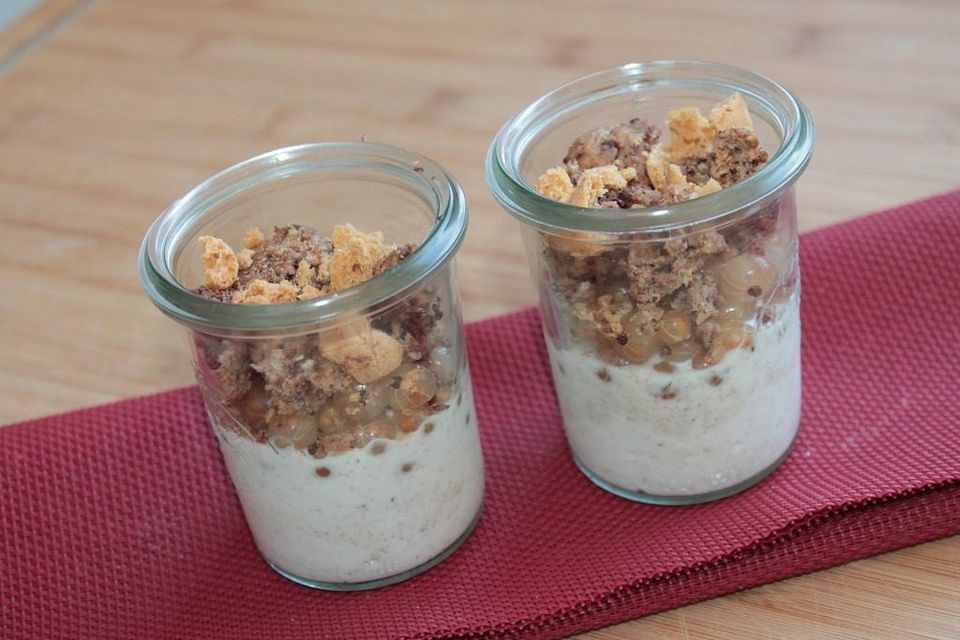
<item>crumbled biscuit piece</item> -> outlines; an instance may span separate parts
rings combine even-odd
[[[584,170],[612,164],[622,168],[631,167],[641,170],[643,162],[642,157],[659,138],[659,130],[648,122],[638,118],[609,128],[603,127],[588,132],[574,141],[564,159],[564,163],[571,177],[576,180]]]
[[[698,196],[703,196],[720,191],[723,187],[717,180],[710,178],[705,185],[694,185],[694,193]]]
[[[400,366],[403,356],[403,344],[390,335],[379,330],[367,328],[359,331],[352,329],[336,331],[321,336],[321,352],[323,356],[340,365],[357,381],[365,384],[385,376]]]
[[[272,283],[262,280],[253,280],[245,288],[238,291],[233,295],[232,302],[238,304],[267,304],[296,301],[298,292],[296,286],[286,280],[279,283]]]
[[[709,122],[717,132],[731,128],[743,128],[753,131],[753,123],[745,101],[739,92],[735,92],[712,109],[709,116]]]
[[[599,177],[604,187],[611,189],[620,190],[626,187],[628,182],[636,178],[637,172],[635,168],[631,167],[621,169],[613,165],[607,165],[605,166],[589,169],[583,172],[583,177],[595,175]]]
[[[703,153],[708,150],[716,130],[709,120],[703,117],[699,109],[695,107],[688,107],[669,112],[667,123],[671,132],[671,140],[662,148],[669,159],[673,160]]]
[[[663,189],[667,187],[667,167],[670,165],[669,158],[661,145],[656,145],[649,153],[646,159],[645,166],[646,172],[653,187],[657,189]]]
[[[301,287],[305,287],[312,284],[314,275],[314,271],[313,269],[306,260],[301,260],[298,265],[294,278],[296,284]]]
[[[333,233],[333,252],[328,264],[330,279],[331,291],[335,292],[366,281],[376,275],[376,267],[397,247],[385,243],[381,232],[362,233],[349,224],[335,226]]]
[[[379,275],[396,266],[403,260],[409,256],[416,249],[416,245],[412,244],[404,244],[397,247],[378,263],[374,270],[374,276]]]
[[[596,207],[600,198],[606,193],[606,188],[600,175],[595,174],[589,175],[585,172],[579,179],[569,199],[569,203],[581,207]]]
[[[303,287],[302,287],[300,292],[297,296],[299,300],[304,300],[316,298],[322,296],[323,292],[315,286],[309,284]]]
[[[570,197],[574,188],[570,178],[566,170],[560,167],[555,167],[547,170],[538,180],[537,189],[540,194],[546,197],[562,202],[566,202]]]
[[[266,341],[251,348],[250,367],[263,378],[268,403],[271,409],[281,416],[302,412],[314,413],[322,408],[333,395],[347,389],[354,382],[342,367],[320,355],[316,341],[303,336],[274,343]]]
[[[721,190],[722,185],[710,177],[705,184],[700,185],[687,179],[686,173],[680,166],[666,161],[664,152],[660,149],[656,149],[648,156],[647,171],[652,183],[664,196],[665,202],[677,202],[691,198],[706,195]]]
[[[714,139],[713,150],[709,156],[710,173],[721,185],[726,186],[744,179],[758,170],[768,161],[768,154],[760,145],[756,135],[747,128],[734,127],[720,131]]]
[[[622,170],[613,165],[606,165],[585,170],[581,175],[569,198],[569,203],[581,207],[597,207],[600,199],[607,193],[608,189],[620,190],[626,187],[629,181],[636,178],[636,170],[632,167]]]
[[[249,269],[252,265],[252,257],[254,252],[250,248],[245,248],[237,252],[238,263],[241,270]]]
[[[239,264],[237,256],[227,243],[220,239],[209,236],[202,236],[198,239],[203,248],[202,260],[204,268],[205,285],[211,289],[224,290],[230,288],[237,280],[239,269]]]
[[[265,241],[265,237],[259,228],[254,227],[247,230],[244,237],[244,246],[248,249],[254,249],[260,246]]]

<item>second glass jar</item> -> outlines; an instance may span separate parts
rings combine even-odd
[[[720,64],[665,62],[624,66],[577,80],[542,97],[505,125],[491,147],[486,174],[495,196],[522,224],[533,276],[539,288],[546,343],[566,434],[575,462],[594,483],[632,500],[660,504],[686,504],[717,499],[745,489],[773,470],[787,454],[799,426],[801,391],[798,244],[794,182],[807,163],[812,145],[812,123],[805,109],[786,90],[760,76]],[[711,195],[681,203],[641,209],[587,209],[543,198],[530,185],[563,155],[566,146],[586,131],[640,117],[660,122],[671,108],[713,105],[735,91],[744,96],[761,128],[758,135],[776,151],[767,165],[752,177]]]

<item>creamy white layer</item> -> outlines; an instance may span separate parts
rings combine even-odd
[[[279,449],[240,436],[228,428],[215,427],[226,464],[235,485],[248,522],[261,553],[272,564],[303,579],[329,583],[359,583],[390,577],[415,568],[437,556],[460,537],[478,514],[483,496],[484,482],[482,458],[473,399],[467,382],[463,400],[426,420],[435,426],[428,434],[423,427],[399,440],[375,440],[363,448],[319,459],[291,447]],[[373,454],[375,442],[386,446],[381,454]],[[327,468],[330,474],[321,477],[316,470]]]
[[[775,462],[789,448],[800,422],[800,325],[797,296],[793,297],[775,322],[761,327],[755,336],[755,349],[740,348],[727,354],[717,366],[693,370],[689,361],[678,365],[672,374],[653,370],[655,360],[641,365],[611,366],[591,354],[570,350],[557,350],[547,339],[552,369],[565,429],[572,452],[581,464],[605,481],[625,490],[656,496],[695,496],[725,489],[752,478]],[[670,400],[662,398],[665,390],[675,394]],[[712,376],[719,376],[720,384],[710,384]]]

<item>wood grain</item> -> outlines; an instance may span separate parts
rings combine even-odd
[[[799,189],[804,230],[960,186],[960,11],[952,0],[814,2],[581,2],[557,0],[547,5],[506,3],[386,2],[325,3],[288,0],[93,0],[53,0],[0,37],[0,279],[1,423],[190,383],[190,373],[180,336],[142,295],[135,273],[136,246],[149,222],[175,197],[207,175],[255,153],[293,143],[360,136],[411,148],[442,162],[461,179],[471,204],[471,229],[459,258],[465,317],[473,320],[531,304],[534,300],[515,224],[492,200],[482,178],[483,153],[501,122],[537,95],[564,80],[627,61],[666,58],[709,59],[749,67],[785,83],[808,103],[818,122],[818,148]],[[585,635],[589,638],[960,638],[960,538],[953,538],[714,600]]]

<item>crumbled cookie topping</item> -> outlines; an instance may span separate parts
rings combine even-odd
[[[548,169],[538,181],[537,190],[546,197],[583,207],[648,207],[678,202],[710,194],[748,176],[763,166],[767,157],[754,133],[747,105],[739,93],[735,93],[712,109],[708,117],[704,117],[697,107],[685,107],[669,113],[667,123],[670,133],[669,141],[661,144],[659,130],[648,122],[637,119],[609,128],[600,128],[587,133],[573,142],[562,166]]]
[[[446,408],[456,381],[456,367],[451,361],[447,340],[438,323],[443,315],[443,302],[429,286],[377,317],[352,321],[318,334],[272,340],[221,339],[197,334],[200,382],[216,389],[237,430],[256,440],[282,447],[293,446],[319,458],[364,446],[376,439],[392,439],[417,430],[427,417]],[[320,297],[366,281],[397,265],[413,251],[413,245],[388,245],[380,233],[364,233],[349,225],[336,226],[330,239],[307,226],[277,226],[269,239],[257,229],[247,230],[243,242],[245,248],[236,253],[224,241],[210,237],[202,238],[205,283],[194,292],[209,299],[231,304],[275,304]]]
[[[552,286],[567,304],[571,335],[596,341],[597,354],[614,364],[641,363],[658,356],[657,372],[674,372],[676,363],[690,360],[695,368],[714,365],[731,349],[752,344],[749,319],[777,286],[776,269],[764,258],[764,240],[774,232],[777,220],[776,204],[740,224],[719,231],[707,231],[662,240],[604,243],[599,237],[584,231],[545,236],[545,257]],[[543,196],[569,204],[594,208],[659,206],[708,195],[748,177],[761,168],[768,158],[753,130],[752,120],[743,97],[735,93],[714,107],[706,118],[697,107],[683,107],[668,113],[669,140],[661,142],[659,129],[640,119],[588,132],[573,142],[561,166],[550,168],[540,178],[536,187]]]

